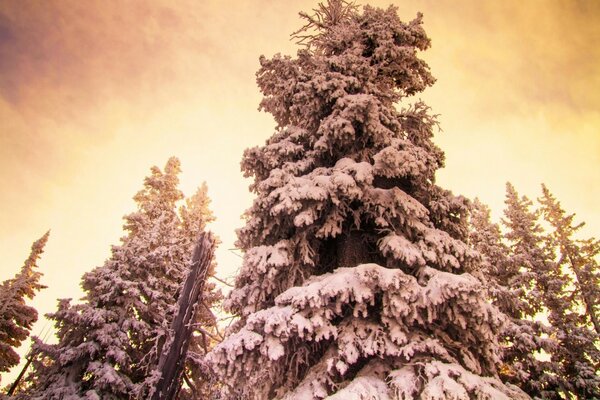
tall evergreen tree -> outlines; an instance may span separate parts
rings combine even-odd
[[[540,199],[543,215],[552,228],[552,241],[555,245],[560,255],[559,264],[572,272],[575,278],[574,283],[578,300],[584,307],[587,321],[594,329],[600,335],[600,268],[597,257],[600,252],[600,241],[592,237],[586,240],[576,239],[575,234],[583,227],[584,223],[574,224],[575,213],[568,215],[546,186],[542,185],[543,195]]]
[[[506,379],[516,384],[529,393],[532,397],[549,399],[558,397],[564,390],[564,384],[561,380],[560,365],[553,359],[544,361],[541,357],[545,351],[545,356],[554,354],[558,344],[555,339],[556,333],[552,327],[535,320],[541,313],[545,313],[549,307],[556,308],[564,289],[565,279],[556,268],[553,250],[546,246],[544,232],[539,223],[539,213],[532,209],[533,203],[525,196],[520,196],[511,184],[507,182],[504,217],[502,222],[506,229],[505,238],[508,244],[505,262],[498,264],[501,268],[493,275],[502,288],[504,298],[496,304],[510,318],[504,336],[505,343],[504,360],[506,364]]]
[[[547,240],[557,255],[555,274],[561,274],[566,282],[555,306],[551,308],[551,322],[558,332],[561,345],[554,357],[561,362],[563,379],[567,382],[565,388],[569,395],[579,399],[600,398],[600,336],[598,332],[598,298],[600,291],[600,271],[597,258],[600,248],[600,242],[593,238],[582,241],[573,237],[583,224],[573,225],[574,214],[567,215],[561,205],[545,186],[543,186],[543,195],[539,200],[544,218],[552,230]]]
[[[265,145],[245,151],[242,167],[246,176],[255,178],[251,188],[258,196],[246,216],[248,222],[238,233],[238,244],[245,252],[242,268],[224,306],[240,318],[226,339],[209,354],[209,359],[229,387],[231,398],[270,399],[357,399],[361,398],[400,399],[481,398],[510,399],[528,398],[522,391],[495,378],[499,349],[495,338],[504,318],[485,298],[482,283],[468,272],[477,270],[480,256],[468,246],[468,201],[435,185],[435,171],[443,165],[443,153],[432,141],[435,120],[425,103],[409,99],[435,82],[426,63],[416,55],[431,43],[423,30],[421,15],[409,23],[401,22],[394,7],[384,10],[367,6],[362,11],[342,0],[328,0],[327,4],[320,4],[314,15],[301,14],[308,24],[295,35],[306,45],[294,58],[278,55],[269,60],[261,56],[257,80],[264,97],[260,107],[274,116],[278,129]]]
[[[59,301],[58,311],[48,316],[54,321],[59,341],[54,346],[37,342],[35,348],[39,355],[33,376],[36,383],[29,396],[36,399],[124,399],[143,398],[148,389],[145,384],[156,366],[162,345],[166,338],[179,289],[185,277],[198,234],[213,217],[209,210],[205,186],[178,213],[176,206],[184,196],[178,188],[179,160],[170,158],[163,171],[156,167],[151,168],[151,175],[145,179],[143,189],[134,196],[139,209],[125,217],[124,229],[126,233],[119,246],[112,246],[112,255],[103,265],[85,274],[81,282],[85,295],[82,302],[74,304],[68,299]],[[193,347],[192,352],[200,350]]]
[[[49,231],[38,240],[33,243],[30,254],[19,272],[11,279],[5,281],[0,284],[0,372],[6,372],[19,363],[20,358],[16,350],[29,336],[31,328],[38,318],[38,314],[35,308],[26,304],[26,299],[33,299],[36,293],[46,287],[39,282],[42,275],[37,269],[37,263],[43,251],[49,236]]]

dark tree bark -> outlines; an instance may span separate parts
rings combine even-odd
[[[19,374],[7,392],[7,396],[12,396],[19,385],[26,371],[32,362],[33,356],[31,353],[27,358],[27,362],[26,363],[23,367]]]
[[[180,388],[187,352],[193,331],[193,322],[198,305],[202,303],[202,296],[214,252],[215,242],[210,233],[201,233],[195,248],[190,271],[178,300],[177,310],[174,317],[170,331],[170,336],[166,342],[159,360],[157,371],[160,375],[151,399],[156,400],[173,400]]]

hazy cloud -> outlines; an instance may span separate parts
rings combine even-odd
[[[463,1],[454,2],[445,12],[437,13],[439,2],[430,3],[431,9],[428,14],[435,29],[434,48],[440,52],[432,56],[437,64],[449,63],[452,67],[438,70],[441,79],[456,80],[457,84],[463,87],[476,80],[475,94],[478,100],[476,104],[484,115],[520,111],[526,114],[542,107],[565,107],[576,113],[597,110],[600,103],[600,85],[600,48],[597,44],[600,40],[600,1],[564,1],[554,0],[521,2],[511,1],[494,2],[490,1],[475,2]]]

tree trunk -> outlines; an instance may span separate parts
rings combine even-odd
[[[574,271],[577,281],[578,288],[581,293],[584,302],[585,310],[589,317],[595,329],[596,333],[600,335],[600,323],[594,311],[594,306],[593,302],[590,298],[586,288],[584,287],[585,279],[581,275],[580,263],[576,263],[576,261],[571,253],[569,248],[566,248],[567,255],[573,271]]]
[[[27,358],[27,362],[26,363],[23,367],[19,374],[9,389],[7,393],[8,396],[12,396],[19,385],[21,380],[32,361],[34,355],[30,354],[29,354]]]
[[[354,231],[346,235],[340,236],[337,240],[336,250],[337,262],[336,268],[340,267],[351,268],[363,263],[370,262],[367,246],[363,238],[359,232]]]
[[[198,304],[202,303],[202,297],[214,251],[214,240],[210,233],[202,233],[199,238],[194,251],[191,267],[178,300],[178,306],[171,327],[167,341],[160,356],[157,370],[160,375],[154,391],[151,395],[151,400],[170,400],[174,399],[181,385],[181,379],[185,364],[186,356],[193,330],[193,323]]]

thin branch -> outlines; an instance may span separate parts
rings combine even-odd
[[[210,277],[225,285],[229,287],[234,287],[234,285],[227,282],[226,281],[219,278],[215,275],[214,275]]]
[[[327,4],[319,3],[317,8],[313,9],[314,14],[310,15],[301,11],[299,16],[309,22],[291,34],[291,38],[296,40],[296,44],[306,46],[310,48],[312,44],[318,41],[322,34],[332,27],[349,18],[359,8],[355,3],[345,0],[327,0]]]
[[[222,319],[224,320],[229,319],[229,322],[226,329],[227,329],[232,325],[234,321],[238,319],[237,316],[232,316],[230,317]]]
[[[187,375],[186,371],[184,371],[183,376],[183,378],[185,382],[190,388],[192,390],[193,398],[197,398],[197,389],[193,383],[192,383]]]
[[[203,301],[202,300],[201,304],[208,312],[213,320],[214,321],[218,321],[216,316],[214,314],[210,307]]]
[[[215,325],[214,327],[216,332],[220,339],[220,341],[222,341],[226,338],[225,337],[221,332],[219,329],[218,325]]]
[[[240,255],[236,253],[235,254],[235,250],[240,250],[237,248],[232,248],[228,249],[231,253],[240,258],[242,258],[244,257]]]
[[[199,329],[202,337],[202,346],[205,353],[206,354],[208,353],[208,349],[206,341],[206,336],[211,336],[202,328]]]
[[[220,341],[219,338],[210,333],[203,328],[199,328],[199,332],[204,336],[207,336],[212,339],[216,341]],[[208,352],[207,350],[204,351]]]

